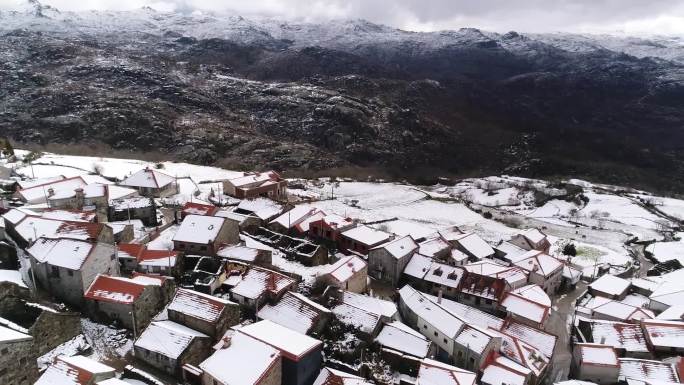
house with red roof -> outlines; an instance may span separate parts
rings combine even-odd
[[[240,279],[230,291],[231,295],[231,299],[248,308],[255,311],[262,307],[268,302],[273,303],[277,301],[288,291],[296,291],[297,280],[288,276],[272,270],[252,266],[247,272],[242,275]]]
[[[211,205],[204,204],[193,202],[186,202],[181,209],[181,219],[185,218],[185,216],[190,215],[206,215],[213,216],[219,209],[218,207]]]
[[[458,298],[461,303],[490,311],[494,311],[498,309],[505,293],[506,283],[504,279],[467,272],[461,281]]]
[[[508,242],[525,250],[534,250],[541,251],[548,254],[551,246],[546,234],[537,228],[531,228],[513,235]]]
[[[173,238],[174,249],[187,254],[208,255],[214,256],[223,245],[230,244],[237,244],[239,241],[239,229],[238,224],[225,218],[220,217],[191,214],[184,218]]]
[[[157,198],[170,196],[178,193],[178,186],[175,178],[157,170],[147,167],[125,178],[120,185],[137,189],[140,195]]]
[[[573,373],[573,377],[579,380],[592,382],[598,384],[611,384],[617,382],[620,369],[620,364],[618,358],[618,354],[613,346],[589,343],[579,343],[574,345],[571,369]]]
[[[121,243],[117,245],[117,258],[123,270],[130,271],[134,270],[141,273],[165,275],[168,276],[175,276],[179,269],[182,261],[182,254],[174,250],[156,250],[148,249],[146,245],[129,243]]]
[[[371,248],[368,253],[369,274],[379,280],[396,285],[399,281],[405,268],[419,248],[419,246],[411,236],[408,235],[403,237],[392,240],[387,239],[387,241],[377,246]],[[390,235],[365,226],[360,226],[342,234],[348,238],[350,233],[353,233],[357,241],[363,240],[368,245],[374,244],[376,240],[381,240]]]
[[[147,279],[140,277],[129,278],[105,275],[98,275],[84,294],[87,311],[93,318],[103,320],[114,320],[127,328],[140,332],[163,307],[161,288],[162,282],[158,280]]]
[[[251,199],[259,197],[267,197],[273,199],[279,199],[285,196],[286,193],[287,181],[280,176],[277,172],[271,170],[264,172],[246,172],[240,177],[230,179],[223,182],[223,189],[225,194],[241,199]]]
[[[522,269],[528,273],[528,277],[529,283],[536,284],[542,287],[547,293],[552,294],[556,292],[560,286],[564,266],[562,262],[557,259],[537,250],[532,250],[520,256],[513,261],[513,265]]]
[[[39,184],[34,184],[29,187],[21,188],[15,192],[14,196],[24,202],[31,204],[48,203],[49,192],[52,188],[53,191],[60,190],[71,189],[72,191],[78,188],[82,188],[87,185],[81,176],[74,176],[76,177],[54,180],[49,180]]]
[[[214,338],[220,338],[226,331],[230,327],[239,323],[239,305],[231,301],[210,295],[187,289],[180,288],[176,291],[175,295],[167,307],[168,319]]]
[[[368,268],[367,263],[361,258],[355,255],[351,255],[340,259],[329,268],[320,278],[325,285],[332,286],[348,291],[359,293],[363,293],[367,290]]]
[[[541,287],[537,285],[528,285],[506,293],[501,303],[502,310],[505,310],[508,316],[521,322],[537,328],[543,328],[551,313],[551,299]]]
[[[326,241],[333,243],[337,243],[340,238],[340,234],[345,231],[354,227],[356,223],[351,219],[335,214],[328,214],[320,218],[318,218],[310,222],[309,227],[309,235],[313,238]]]
[[[60,385],[64,384],[75,385],[95,385],[104,383],[115,377],[115,369],[83,356],[71,356],[61,355],[55,358],[38,380],[34,385]]]

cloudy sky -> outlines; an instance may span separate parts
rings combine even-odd
[[[501,32],[512,30],[527,32],[548,32],[559,31],[582,32],[621,32],[629,34],[669,34],[684,35],[684,0],[79,0],[39,0],[63,10],[76,10],[99,9],[125,10],[148,6],[159,10],[189,12],[195,11],[234,12],[247,16],[260,15],[310,21],[322,21],[333,18],[362,18],[404,29],[426,31],[472,27]],[[12,7],[21,0],[0,0],[0,8]]]

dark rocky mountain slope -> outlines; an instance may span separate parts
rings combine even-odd
[[[675,191],[684,185],[684,50],[659,39],[660,52],[645,40],[602,37],[555,35],[494,34],[471,29],[431,33],[413,33],[360,21],[337,21],[322,25],[207,15],[162,14],[155,11],[66,13],[33,2],[25,10],[0,12],[0,133],[17,141],[35,143],[103,143],[114,149],[135,152],[162,152],[176,158],[195,162],[298,171],[356,166],[387,170],[396,175],[422,176],[509,173],[536,176],[567,175],[595,178],[606,182],[635,184]]]

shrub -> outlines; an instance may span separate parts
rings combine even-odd
[[[491,219],[493,218],[493,214],[491,212],[485,211],[487,212],[483,212],[483,214],[482,214],[485,219]]]
[[[572,243],[567,243],[563,248],[563,254],[569,256],[576,256],[577,252],[575,245]]]

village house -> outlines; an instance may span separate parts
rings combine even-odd
[[[668,279],[658,285],[649,295],[649,303],[648,307],[655,312],[661,312],[666,310],[673,306],[684,306],[684,281],[677,278]]]
[[[414,254],[410,261],[404,270],[404,275],[406,279],[411,285],[420,290],[429,293],[455,299],[458,298],[460,283],[466,272],[463,268],[455,266],[451,266],[437,261],[429,257],[419,254]]]
[[[10,295],[4,296],[0,295],[0,326],[5,326],[27,334],[33,337],[33,350],[37,356],[42,356],[63,343],[81,334],[81,321],[79,312],[60,310],[56,307],[46,304],[40,304],[28,301],[27,299]]]
[[[185,218],[188,215],[201,215],[214,216],[219,209],[218,207],[211,205],[194,202],[186,202],[181,209],[180,214],[181,212],[181,220]]]
[[[361,255],[365,255],[369,254],[369,250],[391,240],[393,236],[386,232],[374,229],[365,225],[360,225],[340,233],[340,242],[338,242],[338,248],[343,251],[352,252],[357,253]]]
[[[498,310],[501,302],[506,291],[506,284],[503,279],[480,275],[475,273],[468,272],[461,281],[460,292],[458,299],[462,303],[484,309],[487,311],[494,312]]]
[[[4,383],[22,385],[32,385],[38,376],[38,369],[36,365],[37,354],[33,348],[33,339],[31,336],[0,325],[0,378]]]
[[[125,178],[121,183],[121,185],[137,189],[139,194],[148,197],[162,198],[177,194],[178,192],[178,187],[176,179],[157,170],[147,167]]]
[[[618,378],[618,383],[639,384],[675,384],[680,383],[680,376],[676,367],[670,363],[652,360],[628,358],[618,358],[620,368]]]
[[[124,243],[130,243],[136,238],[137,230],[144,227],[141,221],[135,220],[130,223],[126,222],[108,222],[104,224],[111,229],[114,239],[115,244]]]
[[[169,320],[156,320],[151,322],[134,343],[135,358],[142,361],[155,368],[174,376],[181,376],[183,366],[187,364],[198,366],[210,353],[213,339],[205,334]]]
[[[265,267],[272,265],[272,249],[263,247],[259,248],[253,247],[249,247],[245,245],[229,245],[221,248],[217,251],[217,256],[229,260],[233,260],[255,265]]]
[[[309,236],[320,241],[326,242],[330,245],[336,245],[340,240],[341,233],[354,227],[355,226],[355,222],[349,218],[346,218],[336,214],[328,214],[320,218],[309,222]]]
[[[543,328],[551,313],[551,299],[547,294],[540,286],[532,284],[517,289],[510,292],[506,293],[501,303],[502,310],[505,310],[508,316],[521,322],[539,328]]]
[[[480,382],[484,385],[524,385],[532,383],[531,378],[531,370],[504,356],[498,356],[490,361],[482,371]]]
[[[113,244],[114,240],[112,229],[101,223],[94,223],[79,221],[75,221],[54,219],[29,215],[24,217],[15,225],[6,227],[7,232],[18,245],[23,248],[27,247],[33,242],[42,237],[49,238],[67,238],[106,243]]]
[[[267,303],[274,303],[280,299],[287,291],[292,291],[296,290],[297,280],[275,271],[252,266],[242,277],[240,281],[230,290],[231,295],[231,299],[248,308],[256,311]]]
[[[614,348],[611,346],[587,343],[574,344],[572,364],[571,369],[573,373],[573,377],[583,381],[587,381],[599,384],[612,384],[617,382],[620,367],[617,354]]]
[[[651,354],[648,347],[646,338],[640,325],[635,324],[596,320],[586,320],[578,318],[578,324],[575,330],[579,342],[584,343],[594,343],[608,346],[612,346],[620,357],[641,358],[650,358]]]
[[[560,286],[563,269],[563,263],[556,259],[540,251],[533,250],[519,257],[513,264],[527,272],[529,283],[540,285],[548,294],[553,294],[557,292]]]
[[[396,286],[399,281],[406,266],[410,261],[412,257],[419,247],[411,236],[405,236],[371,248],[368,253],[369,274],[376,279],[389,283]],[[349,231],[364,229],[361,226]],[[347,232],[342,235],[346,236]]]
[[[239,384],[262,385],[279,385],[283,383],[283,358],[279,350],[260,340],[234,330],[229,330],[221,340],[215,345],[213,354],[199,365],[201,372],[201,385],[222,385]],[[186,381],[189,376],[186,371],[185,375]]]
[[[471,370],[478,370],[492,351],[499,351],[501,347],[501,338],[484,329],[471,324],[440,306],[439,299],[435,302],[428,296],[406,285],[399,292],[400,297],[399,308],[403,319],[435,344],[438,348],[437,358],[447,359],[461,367]]]
[[[34,385],[56,385],[67,384],[90,385],[99,385],[115,377],[115,369],[83,356],[73,356],[60,355],[56,357]]]
[[[396,306],[393,302],[365,295],[340,290],[334,287],[329,287],[323,295],[337,320],[344,324],[353,326],[368,342],[377,336],[384,323],[398,320],[398,311]]]
[[[267,197],[275,200],[283,198],[286,196],[287,181],[274,171],[261,172],[245,173],[243,176],[227,180],[223,182],[223,192],[228,195],[241,199],[249,199],[259,197]]]
[[[268,303],[260,309],[257,315],[257,319],[266,319],[306,335],[318,334],[322,332],[327,325],[331,318],[332,314],[330,310],[301,294],[290,291],[284,294],[280,301],[272,305]]]
[[[239,333],[242,333],[265,343],[278,350],[282,357],[282,385],[311,385],[319,373],[322,365],[322,354],[323,342],[292,330],[268,320],[263,320],[237,329]]]
[[[233,213],[245,215],[252,215],[256,217],[260,220],[260,225],[267,223],[280,215],[283,210],[283,206],[272,200],[267,198],[258,197],[258,198],[242,200],[233,211]]]
[[[167,307],[168,319],[177,323],[198,331],[216,339],[222,336],[228,328],[238,323],[240,314],[239,306],[235,303],[221,298],[191,290],[180,288],[176,292],[174,297]]]
[[[577,306],[576,313],[585,317],[594,319],[623,322],[638,323],[643,319],[648,319],[655,318],[655,314],[651,310],[622,302],[599,296],[600,297],[592,297],[580,306]]]
[[[478,235],[469,231],[468,233],[457,234],[452,234],[448,241],[454,248],[468,255],[471,261],[478,261],[487,258],[493,257],[495,254],[495,250],[485,241]]]
[[[430,357],[436,353],[436,349],[434,344],[420,333],[412,329],[408,326],[398,321],[385,324],[374,341],[382,347],[382,355],[385,360],[390,366],[404,374],[416,376],[418,368],[422,359]]]
[[[119,275],[119,266],[116,257],[116,248],[112,245],[100,242],[91,242],[66,238],[56,239],[41,238],[26,250],[30,257],[31,268],[40,286],[56,298],[77,306],[82,305],[84,294],[98,274]]]
[[[418,253],[422,255],[443,261],[448,263],[451,256],[452,246],[437,233],[437,235],[426,239],[420,243]],[[464,253],[456,249],[452,249],[456,252],[465,255]],[[456,263],[459,258],[455,258],[453,262]]]
[[[468,272],[499,279],[503,279],[506,284],[506,291],[514,290],[527,285],[528,279],[528,274],[522,269],[516,266],[509,266],[503,265],[493,260],[487,259],[462,265]]]
[[[631,284],[628,280],[608,274],[602,276],[590,284],[588,289],[590,294],[607,298],[619,300],[624,299],[627,294]]]
[[[55,190],[52,186],[48,190],[48,203],[51,208],[55,208],[73,210],[91,210],[97,213],[98,221],[105,222],[108,220],[109,210],[109,204],[111,200],[126,198],[136,196],[138,191],[126,188],[120,186],[95,183],[73,189],[66,189],[62,188]]]
[[[301,236],[306,235],[309,231],[309,226],[312,221],[319,220],[325,216],[325,213],[317,208],[305,205],[297,206],[285,212],[271,221],[267,227],[271,230],[283,234],[287,234],[295,236]]]
[[[60,190],[72,190],[85,187],[87,184],[80,175],[75,177],[55,180],[49,180],[43,183],[31,185],[20,189],[15,193],[15,197],[28,204],[35,204],[48,203],[49,190],[52,189],[55,191]]]
[[[148,274],[156,274],[168,276],[175,276],[180,272],[182,261],[182,254],[172,250],[154,250],[148,249],[146,245],[130,243],[119,243],[117,246],[117,257],[122,269],[129,272],[136,271]]]
[[[145,328],[150,321],[163,307],[161,287],[162,281],[143,277],[132,278],[116,277],[105,275],[98,275],[84,294],[87,311],[94,318],[100,320],[112,320],[116,321],[126,328],[131,329],[137,332]]]
[[[146,226],[158,226],[157,209],[154,199],[146,196],[137,196],[135,197],[131,197],[112,200],[109,207],[108,217],[110,222],[125,221],[139,220]]]
[[[234,222],[228,221],[224,218],[218,217],[194,215],[188,215],[182,222],[173,238],[174,246],[174,250],[188,254],[211,255],[215,255],[222,245],[229,244],[235,244],[239,242],[239,228]]]
[[[368,270],[367,263],[361,258],[355,255],[352,255],[341,258],[335,263],[324,273],[317,278],[321,283],[327,286],[333,286],[343,290],[358,293],[363,293],[367,290]]]
[[[488,379],[489,383],[496,383],[500,385],[507,382],[511,377],[522,383],[529,384],[541,384],[549,370],[551,358],[536,347],[531,345],[524,340],[504,332],[492,330],[491,328],[487,330],[494,335],[499,336],[502,341],[500,355],[494,353],[492,357],[499,356],[490,364],[499,368],[491,368],[488,366],[485,371],[491,379]],[[490,377],[498,373],[501,375],[500,383]],[[553,342],[556,340],[552,340],[548,342]]]
[[[226,218],[226,220],[230,221],[235,222],[241,231],[250,233],[254,233],[262,224],[262,220],[254,214],[245,214],[227,210],[218,210],[214,215],[214,216]]]
[[[518,233],[512,236],[509,242],[525,250],[535,250],[540,251],[546,254],[549,254],[551,244],[547,237],[547,235],[540,230],[535,228],[531,228]]]

